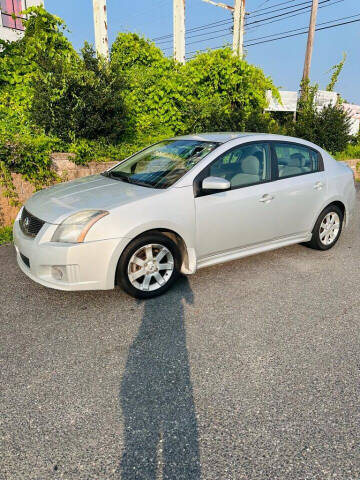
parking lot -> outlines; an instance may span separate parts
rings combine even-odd
[[[201,270],[194,276],[182,279],[167,295],[146,302],[134,300],[118,290],[103,292],[63,292],[47,289],[32,282],[17,268],[13,246],[0,246],[0,300],[1,408],[0,478],[8,480],[33,479],[124,479],[224,480],[329,479],[359,480],[359,398],[360,220],[358,216],[332,251],[318,252],[298,245]]]

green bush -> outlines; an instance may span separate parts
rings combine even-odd
[[[37,87],[34,93],[30,111],[34,122],[43,128],[47,134],[55,135],[68,142],[78,138],[95,139],[106,137],[115,141],[119,140],[125,129],[125,114],[122,94],[123,82],[120,76],[114,74],[107,61],[101,58],[96,58],[94,48],[85,43],[81,58],[76,58],[71,68],[58,68],[48,64],[48,71],[37,79]]]
[[[12,227],[0,227],[0,245],[8,243],[11,243],[13,238],[12,231]]]
[[[269,128],[270,116],[262,114],[267,105],[266,96],[266,90],[272,90],[273,94],[278,97],[278,93],[271,79],[264,74],[262,70],[235,56],[229,47],[198,54],[183,67],[184,87],[185,94],[182,108],[186,131],[218,130],[223,131],[241,131],[248,130],[250,125],[254,127],[254,118],[263,119],[262,128]]]
[[[6,119],[0,119],[0,161],[3,167],[13,172],[22,174],[28,180],[40,186],[46,184],[49,180],[53,179],[53,175],[51,171],[51,165],[50,154],[54,151],[63,150],[64,144],[58,138],[48,136],[39,130],[32,131],[19,127],[16,133],[7,129]]]
[[[296,122],[288,125],[289,132],[295,136],[308,140],[320,146],[331,153],[334,154],[345,149],[352,138],[350,134],[351,121],[347,113],[343,110],[339,104],[326,106],[320,112],[315,105],[314,99],[318,88],[317,86],[311,87],[305,84],[303,87],[303,95],[299,105]]]
[[[358,159],[360,160],[360,143],[354,144],[348,144],[345,149],[335,155],[335,157],[337,160]]]

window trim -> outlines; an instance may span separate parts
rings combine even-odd
[[[17,20],[21,20],[21,24],[23,19],[27,18],[23,16],[19,16],[15,15],[14,0],[12,0],[12,6],[14,11],[11,13],[4,11],[0,8],[1,23],[1,27],[4,28],[14,31],[19,32],[23,32],[25,31],[25,27],[21,28],[17,28],[16,25]],[[16,26],[12,27],[7,25],[4,25],[3,18],[4,17],[9,17],[14,20]],[[21,7],[22,5],[21,11],[23,11],[27,9],[27,0],[21,0]]]
[[[237,189],[266,184],[271,182],[275,179],[273,178],[274,172],[274,164],[273,159],[272,148],[269,140],[255,140],[239,144],[229,149],[222,153],[215,159],[210,163],[200,172],[196,176],[193,181],[193,185],[194,195],[195,198],[227,192],[237,190]],[[231,189],[220,191],[219,190],[213,191],[206,191],[202,190],[201,185],[202,180],[209,176],[208,172],[210,167],[223,156],[230,153],[234,150],[244,146],[245,147],[253,144],[264,144],[268,145],[269,149],[270,159],[270,179],[259,182],[241,185],[234,187],[229,188]]]
[[[317,173],[324,171],[324,163],[323,158],[320,152],[316,149],[310,146],[299,143],[293,141],[289,141],[281,140],[280,141],[274,140],[269,141],[272,154],[273,167],[273,171],[274,175],[273,181],[280,181],[286,179]],[[307,172],[279,177],[278,162],[278,158],[276,153],[275,144],[282,144],[293,145],[301,147],[312,151],[316,153],[318,157],[318,170],[314,171]]]
[[[193,181],[193,189],[195,198],[237,190],[237,189],[260,185],[306,175],[322,172],[324,171],[324,163],[322,155],[316,148],[294,141],[268,139],[270,140],[255,140],[239,144],[227,150],[221,154],[204,168],[202,171],[197,174]],[[204,191],[201,187],[201,183],[208,175],[208,171],[212,164],[216,162],[220,157],[231,152],[240,147],[259,143],[268,145],[270,150],[270,158],[271,164],[270,179],[260,182],[248,184],[230,188],[229,190],[219,191]],[[291,175],[284,177],[279,177],[278,170],[278,160],[275,149],[274,144],[280,144],[289,144],[309,149],[317,154],[319,162],[319,168],[317,171],[305,172],[299,174]]]

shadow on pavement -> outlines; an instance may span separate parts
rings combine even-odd
[[[144,303],[144,314],[137,336],[130,348],[120,391],[120,402],[123,414],[125,427],[124,437],[125,443],[120,469],[122,480],[152,480],[158,478],[177,480],[200,480],[200,466],[197,425],[190,374],[184,323],[184,303],[193,303],[193,294],[186,278],[178,282],[175,288],[165,296]]]

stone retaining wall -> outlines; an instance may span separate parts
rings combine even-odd
[[[344,161],[351,167],[354,172],[356,180],[360,181],[360,159],[353,159],[349,160]]]
[[[85,176],[101,173],[117,163],[118,162],[105,162],[107,163],[91,162],[87,166],[77,165],[71,161],[74,155],[65,153],[55,153],[51,156],[54,172],[60,177],[62,181],[68,181]],[[9,200],[3,196],[4,188],[0,186],[0,226],[4,226],[11,225],[15,218],[20,208],[18,207],[11,206]],[[23,204],[34,192],[34,186],[23,178],[20,174],[12,174],[13,182],[21,204]]]
[[[77,165],[71,161],[74,155],[66,153],[55,153],[51,156],[54,170],[63,181],[67,181],[86,176],[101,173],[117,163],[118,162],[110,162],[104,163],[92,162],[85,166]],[[11,225],[17,215],[19,208],[11,206],[8,199],[3,196],[4,188],[0,186],[0,226],[7,225]],[[12,174],[14,184],[21,204],[22,204],[34,193],[34,188],[32,184],[24,180],[20,174]],[[357,181],[360,180],[360,170],[357,166],[360,162],[360,160],[349,160],[345,162],[354,170]]]

